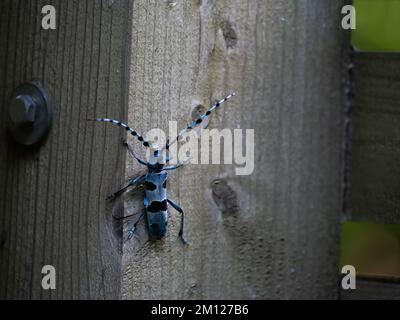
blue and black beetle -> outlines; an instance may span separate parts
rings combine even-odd
[[[172,143],[168,142],[162,149],[155,144],[151,144],[147,141],[138,133],[127,125],[117,120],[105,118],[99,118],[91,121],[108,122],[120,126],[140,141],[144,147],[151,148],[150,159],[146,162],[138,158],[133,152],[129,145],[125,141],[125,145],[134,158],[141,164],[148,168],[148,172],[141,176],[134,177],[127,186],[112,194],[109,198],[114,199],[126,191],[128,188],[144,184],[145,188],[144,207],[143,213],[139,217],[129,232],[129,239],[133,236],[136,230],[137,225],[142,218],[146,216],[148,224],[148,230],[150,237],[157,239],[163,238],[166,234],[168,229],[168,203],[181,214],[181,223],[179,236],[184,244],[188,244],[183,235],[184,223],[184,213],[180,206],[167,197],[167,189],[168,171],[176,170],[184,164],[181,163],[176,165],[170,166],[168,164],[170,160],[165,154],[164,150],[168,151],[170,146],[181,139],[184,133],[198,126],[216,109],[223,103],[235,95],[233,92],[232,94],[219,101],[198,118],[181,131]]]

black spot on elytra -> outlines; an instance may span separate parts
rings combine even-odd
[[[144,140],[143,137],[139,136],[141,137],[138,137],[139,142],[140,141],[143,141]]]
[[[145,189],[149,191],[153,191],[157,189],[157,185],[151,182],[147,181],[145,183]]]
[[[203,120],[201,118],[197,120],[196,123],[197,124],[201,124]]]
[[[165,180],[162,186],[163,186],[164,189],[166,189],[167,185],[167,180]]]
[[[153,213],[155,213],[161,211],[166,211],[167,209],[167,200],[162,200],[164,201],[152,201],[148,207],[147,206],[147,211]]]
[[[144,142],[143,144],[145,147],[149,147],[149,143],[148,142]]]
[[[219,102],[216,104],[216,108],[220,107],[220,103]]]
[[[207,111],[206,114],[206,116],[209,116],[211,113],[211,111]]]

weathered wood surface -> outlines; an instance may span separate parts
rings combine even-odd
[[[400,223],[400,125],[400,54],[355,53],[354,66],[354,97],[351,117],[352,135],[350,158],[347,214],[349,219],[358,220],[370,220],[385,223]]]
[[[119,140],[121,133],[111,128],[86,122],[87,118],[98,116],[111,116],[124,119],[126,115],[126,77],[128,69],[124,59],[128,56],[130,6],[128,1],[81,1],[1,0],[0,5],[0,151],[0,298],[17,299],[120,298],[121,259],[119,247],[120,239],[111,218],[111,211],[105,208],[105,196],[122,183],[125,157]],[[40,80],[49,88],[55,107],[54,123],[48,138],[41,147],[31,148],[18,147],[6,135],[5,111],[8,98],[15,86],[35,78]],[[41,29],[41,9],[46,3],[56,6],[58,18],[56,31],[45,31]],[[57,273],[57,290],[44,292],[41,287],[41,269],[44,264],[55,265]]]
[[[189,165],[170,176],[169,196],[181,204],[187,215],[186,234],[191,245],[185,249],[178,240],[179,216],[172,211],[169,236],[163,241],[156,243],[147,242],[143,224],[138,230],[138,239],[124,242],[122,295],[126,299],[163,299],[188,298],[193,299],[286,298],[337,298],[337,281],[340,203],[340,185],[343,105],[342,88],[343,35],[340,30],[339,9],[341,1],[254,0],[218,1],[199,0],[166,2],[137,0],[133,4],[132,47],[129,109],[129,123],[143,133],[157,126],[168,131],[168,121],[177,119],[181,127],[190,120],[193,107],[198,104],[207,105],[233,90],[239,95],[215,114],[210,122],[209,128],[255,129],[255,170],[251,176],[235,176],[233,165]],[[141,209],[143,197],[129,195],[125,197],[126,215]],[[222,195],[213,184],[217,178],[227,191],[221,200],[223,206],[217,206],[213,199]],[[142,170],[129,158],[126,173],[130,177]],[[138,143],[133,142],[136,153],[144,154]]]
[[[371,279],[358,278],[356,282],[356,290],[341,290],[341,294],[340,296],[342,300],[400,300],[400,284],[399,282]]]

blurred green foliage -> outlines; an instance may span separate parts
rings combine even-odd
[[[354,0],[354,5],[356,9],[356,25],[357,29],[353,30],[352,37],[353,44],[357,50],[364,51],[396,52],[400,52],[400,0]]]
[[[345,265],[354,265],[357,275],[368,276],[391,277],[400,278],[400,225],[393,225],[379,224],[368,222],[345,222],[342,227],[341,248],[340,269]]]

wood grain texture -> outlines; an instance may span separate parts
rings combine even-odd
[[[355,53],[354,66],[354,94],[353,109],[351,117],[352,137],[350,159],[347,214],[349,219],[356,220],[370,220],[383,223],[400,223],[400,125],[400,54]]]
[[[185,249],[178,240],[179,216],[172,209],[169,235],[163,242],[148,242],[144,224],[139,227],[137,239],[124,242],[122,295],[126,299],[182,299],[337,298],[337,280],[340,204],[342,120],[344,113],[342,89],[344,36],[340,30],[340,1],[320,0],[300,1],[230,0],[215,1],[207,0],[173,1],[136,0],[133,7],[131,73],[128,122],[143,134],[155,127],[168,131],[168,120],[178,120],[181,128],[190,120],[193,107],[199,104],[206,106],[234,90],[239,95],[218,111],[211,120],[208,128],[255,129],[255,170],[250,176],[235,176],[235,165],[189,165],[170,176],[169,197],[181,204],[187,215],[186,236],[192,245]],[[143,194],[125,196],[126,214],[137,212],[142,208]],[[127,177],[143,171],[129,158],[126,169]],[[223,184],[224,192],[212,185],[217,178]],[[132,142],[137,154],[145,154],[139,144]],[[214,198],[231,194],[217,206]]]
[[[361,278],[356,281],[356,290],[341,290],[340,298],[343,300],[400,300],[400,284],[399,282]]]
[[[0,298],[15,299],[103,299],[120,298],[120,237],[111,217],[111,211],[106,209],[105,198],[110,191],[118,187],[123,180],[125,161],[124,151],[119,141],[122,135],[118,131],[85,121],[98,116],[126,118],[126,78],[129,69],[125,59],[129,55],[130,19],[130,2],[100,0],[80,1],[2,0],[0,6],[0,94],[1,98],[0,119],[0,239]],[[49,137],[41,146],[26,148],[17,146],[6,134],[5,112],[9,95],[16,86],[31,79],[39,79],[49,90],[54,103],[54,122]],[[57,11],[57,31],[45,31],[41,29],[41,8],[48,3],[54,5]],[[55,265],[57,274],[57,290],[44,292],[41,287],[41,269],[44,264]]]

